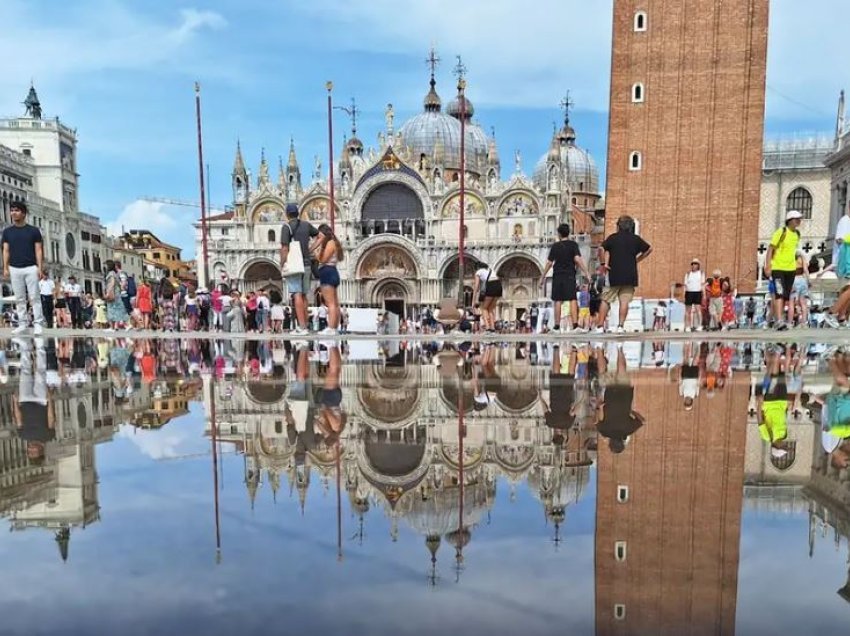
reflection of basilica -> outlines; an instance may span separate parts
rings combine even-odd
[[[437,60],[433,54],[431,82],[422,111],[395,130],[392,108],[387,109],[386,129],[378,135],[378,147],[367,149],[356,135],[356,117],[335,172],[335,215],[337,231],[348,251],[342,267],[341,299],[344,303],[387,307],[399,313],[457,292],[457,249],[459,234],[460,105],[456,98],[444,108],[433,73]],[[467,98],[465,112],[466,196],[464,206],[468,256],[467,286],[477,261],[489,263],[502,279],[505,292],[502,317],[514,318],[516,309],[527,307],[538,295],[537,283],[558,223],[569,221],[585,243],[594,225],[594,212],[600,199],[598,171],[591,156],[576,144],[576,135],[569,123],[568,99],[563,126],[555,132],[531,179],[522,174],[518,155],[509,180],[501,179],[501,163],[495,140],[472,118],[476,110]],[[210,262],[216,281],[224,275],[245,288],[280,287],[278,245],[286,202],[298,202],[304,221],[329,222],[330,202],[318,158],[309,186],[302,186],[302,174],[293,143],[285,166],[282,160],[276,184],[264,154],[254,184],[238,147],[233,172],[234,210],[213,218],[210,224]]]
[[[553,430],[545,425],[545,413],[540,394],[548,401],[547,369],[507,358],[495,367],[501,382],[494,385],[486,408],[474,404],[469,377],[453,358],[440,364],[393,364],[388,361],[342,366],[343,408],[349,417],[340,442],[340,471],[342,484],[362,524],[368,511],[377,505],[390,520],[393,539],[400,521],[422,536],[433,555],[444,540],[453,545],[458,560],[476,525],[494,504],[497,478],[507,479],[512,488],[525,481],[558,531],[569,507],[583,496],[595,455],[589,442],[596,434],[575,429],[568,432],[564,444],[553,442]],[[219,382],[215,385],[216,415],[220,440],[235,444],[245,456],[245,483],[252,502],[265,481],[275,497],[284,478],[305,506],[308,490],[317,480],[326,487],[336,478],[336,451],[313,432],[310,408],[300,409],[289,392],[291,384],[282,383],[268,385]],[[459,439],[458,401],[464,403],[464,437]],[[322,379],[314,374],[310,384],[321,386]]]

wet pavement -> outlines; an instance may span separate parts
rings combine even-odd
[[[703,341],[513,342],[501,346],[477,342],[386,341],[266,342],[118,338],[43,338],[0,341],[0,501],[2,580],[0,634],[479,634],[847,634],[850,630],[850,480],[850,351],[834,345]]]

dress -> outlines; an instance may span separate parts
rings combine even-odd
[[[138,287],[136,299],[137,307],[143,314],[152,312],[152,299],[151,290],[148,285],[145,284]]]
[[[161,301],[160,305],[162,312],[162,329],[165,330],[173,331],[175,327],[176,319],[175,305],[173,299],[164,299]]]
[[[106,303],[102,299],[98,299],[94,301],[95,307],[95,323],[103,324],[107,322],[107,318]]]
[[[274,321],[284,321],[284,308],[282,304],[274,304],[271,309],[271,319]]]
[[[734,297],[732,293],[723,293],[722,298],[723,309],[722,310],[721,321],[724,323],[734,323],[736,320],[736,316],[734,306]]]
[[[113,300],[107,300],[107,320],[111,323],[118,323],[127,322],[129,317],[127,313],[126,308],[121,298],[121,286],[116,272],[108,272],[106,279],[106,289],[109,290],[111,285],[113,292]]]

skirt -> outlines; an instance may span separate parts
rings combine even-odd
[[[174,330],[176,323],[176,318],[174,304],[173,300],[169,299],[162,299],[164,300],[159,304],[162,311],[162,329],[167,330]]]
[[[126,311],[124,304],[120,298],[107,302],[107,321],[113,323],[126,322],[129,317]]]

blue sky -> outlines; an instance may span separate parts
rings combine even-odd
[[[193,253],[189,223],[196,217],[196,210],[137,201],[143,196],[198,200],[193,81],[202,81],[206,158],[211,167],[211,202],[225,205],[231,199],[230,174],[237,136],[255,173],[262,147],[272,162],[287,153],[290,134],[294,137],[303,173],[308,180],[317,153],[327,171],[324,81],[333,79],[337,103],[347,103],[353,95],[362,111],[358,134],[369,146],[375,143],[387,102],[394,103],[397,125],[420,110],[428,79],[424,58],[433,42],[444,60],[438,71],[438,90],[447,102],[452,92],[454,55],[461,54],[468,69],[468,93],[484,128],[495,127],[505,177],[513,168],[513,150],[520,149],[526,173],[547,148],[553,121],[562,118],[557,104],[568,88],[577,106],[572,119],[580,144],[588,148],[603,169],[605,160],[612,0],[539,0],[528,4],[505,0],[434,1],[411,3],[331,0],[315,3],[261,0],[172,2],[131,0],[3,0],[4,32],[0,44],[0,114],[18,115],[31,78],[35,82],[46,114],[78,128],[82,208],[98,215],[112,228],[145,226]],[[768,72],[767,134],[833,130],[838,90],[850,79],[838,61],[846,40],[842,33],[843,0],[772,0]],[[336,113],[337,146],[349,126],[345,114]]]

